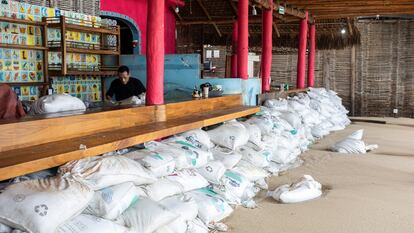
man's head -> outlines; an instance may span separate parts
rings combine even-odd
[[[130,78],[129,69],[127,66],[120,66],[118,70],[118,75],[121,82],[125,85],[127,84]]]

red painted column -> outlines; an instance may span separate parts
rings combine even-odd
[[[314,87],[314,72],[315,66],[314,64],[315,60],[316,40],[315,35],[316,37],[316,28],[315,21],[314,23],[310,25],[309,32],[309,38],[310,42],[309,46],[308,65],[308,87]]]
[[[273,1],[269,1],[271,9],[269,10],[264,10],[262,16],[262,55],[261,68],[262,88],[262,92],[269,92],[270,90],[271,75],[272,55],[272,41],[273,19]]]
[[[238,38],[238,23],[237,21],[233,24],[232,43],[232,47],[231,66],[231,76],[232,78],[236,78],[238,77],[237,72],[237,67],[238,58],[237,54]]]
[[[147,68],[147,82],[146,105],[160,105],[164,103],[164,51],[165,53],[164,37],[165,0],[148,0],[147,19],[147,44],[146,48]]]
[[[297,72],[297,88],[300,89],[306,88],[305,87],[306,65],[306,56],[307,38],[308,22],[307,24],[308,18],[308,12],[306,12],[306,14],[305,18],[301,20],[300,24],[299,43],[298,53]]]
[[[245,80],[248,79],[248,18],[249,14],[248,10],[249,10],[248,0],[239,0],[238,3],[238,31],[239,31],[237,53],[238,59],[238,77]]]

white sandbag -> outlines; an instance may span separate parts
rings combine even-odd
[[[281,116],[279,117],[287,121],[293,128],[297,128],[301,125],[301,121],[300,117],[296,114],[292,112],[282,112]]]
[[[243,160],[239,162],[232,170],[237,172],[241,174],[249,180],[249,181],[254,182],[261,179],[265,178],[269,175],[268,174],[264,169],[257,167],[250,163],[246,161]]]
[[[184,186],[180,183],[176,181],[163,178],[150,185],[145,186],[144,189],[146,193],[149,198],[155,201],[159,201],[171,196],[184,192]]]
[[[233,150],[238,147],[243,145],[246,144],[249,139],[249,134],[244,125],[234,120],[235,121],[231,121],[227,122],[220,126],[212,130],[209,130],[208,133],[212,142],[216,144]]]
[[[136,96],[131,96],[133,97],[130,97],[121,101],[120,100],[120,105],[144,105],[145,103],[145,99],[140,99],[140,98]]]
[[[173,173],[175,169],[175,163],[174,158],[170,155],[166,154],[162,154],[145,149],[142,149],[125,154],[124,156],[142,164],[146,168],[152,172],[156,177],[161,177],[169,175]]]
[[[253,187],[253,184],[244,176],[240,173],[230,170],[225,173],[221,181],[221,185],[213,185],[213,190],[220,195],[227,201],[231,204],[237,204],[235,205],[241,204],[243,200],[247,199],[245,194],[247,189]]]
[[[286,164],[290,162],[296,158],[295,154],[293,152],[292,154],[292,149],[289,149],[285,147],[281,146],[275,151],[273,151],[273,156],[271,160],[277,163],[282,164]]]
[[[8,186],[4,192],[0,196],[0,222],[14,228],[31,233],[53,233],[62,224],[73,217],[81,213],[86,207],[88,203],[93,197],[93,191],[85,185],[70,178],[58,177],[50,177],[50,178],[26,181]]]
[[[186,232],[188,227],[187,225],[187,221],[185,221],[180,217],[177,218],[171,222],[157,229],[154,233],[184,233]]]
[[[288,109],[288,103],[286,99],[268,99],[270,100],[266,100],[264,104],[265,106],[272,109],[272,110],[279,111],[287,111]]]
[[[181,149],[164,143],[153,141],[148,142],[144,143],[146,149],[157,153],[163,156],[170,156],[174,158],[176,169],[179,170],[187,168],[191,168],[194,167],[193,164],[197,164],[197,160],[193,161],[194,159],[191,157],[196,157],[191,154],[187,153]]]
[[[16,177],[10,182],[13,183],[17,183],[30,180],[37,179],[42,179],[54,176],[56,175],[56,171],[52,171],[51,169],[46,169],[48,170],[45,170],[28,174],[22,176]]]
[[[127,182],[132,182],[136,185],[148,184],[156,181],[156,178],[147,170],[138,163],[131,159],[121,156],[116,156],[102,157],[96,156],[98,157],[90,157],[75,161],[70,162],[60,167],[58,172],[61,174],[70,174],[77,179],[85,183],[94,190],[99,190],[111,186]]]
[[[216,184],[220,183],[220,180],[226,171],[226,168],[222,162],[215,160],[217,161],[211,161],[209,162],[205,165],[197,169],[197,170],[199,173],[201,175],[211,183]]]
[[[129,228],[129,232],[151,233],[175,220],[178,216],[164,207],[153,201],[149,199],[145,198],[139,198],[137,202],[129,208],[117,219],[117,223],[121,224]]]
[[[180,138],[178,138],[178,139],[168,143],[168,145],[170,145],[179,149],[185,154],[188,159],[188,162],[191,162],[191,167],[196,168],[205,165],[207,162],[213,158],[212,154],[207,148],[198,146],[196,142],[193,146],[194,140],[193,142],[189,142],[185,140],[180,140]]]
[[[193,169],[185,169],[181,171],[179,171],[165,178],[171,181],[177,182],[182,185],[183,189],[182,191],[185,192],[206,187],[209,185],[208,181],[195,170]]]
[[[260,128],[262,136],[270,134],[272,131],[274,126],[273,123],[272,119],[270,117],[262,116],[254,116],[252,117],[245,122],[249,124],[255,125]]]
[[[205,147],[210,148],[214,147],[214,145],[211,141],[209,136],[207,132],[201,129],[195,129],[183,133],[178,135],[184,137],[189,141],[191,141],[196,140],[205,146]]]
[[[113,220],[123,213],[126,209],[137,201],[140,196],[147,196],[141,189],[137,187],[131,182],[125,183],[109,187],[96,191],[93,198],[89,203],[87,207],[84,212],[85,214],[89,214],[106,219]]]
[[[188,227],[186,233],[208,233],[209,231],[208,227],[203,223],[201,219],[197,218],[193,220],[188,222]]]
[[[0,233],[11,233],[13,229],[10,227],[1,223],[0,224]]]
[[[178,215],[183,219],[186,221],[188,221],[192,220],[196,218],[198,214],[198,206],[196,202],[191,196],[185,195],[177,195],[165,199],[159,202],[159,204],[163,206],[172,212]]]
[[[55,233],[125,233],[129,230],[127,228],[114,222],[94,216],[85,214],[82,214],[78,216],[65,223],[58,228]]]
[[[187,193],[192,197],[193,197],[199,207],[198,216],[206,225],[213,224],[222,220],[230,215],[233,211],[229,204],[224,200],[216,193],[207,188],[197,190]]]
[[[242,155],[230,149],[218,146],[215,147],[211,149],[214,159],[217,160],[218,160],[223,163],[224,166],[228,169],[230,169],[234,167],[241,160],[242,156]]]
[[[242,122],[242,123],[246,128],[249,134],[249,139],[248,141],[256,145],[257,147],[262,148],[263,148],[262,141],[262,137],[260,128],[256,125],[247,123],[246,122]]]
[[[265,149],[259,150],[261,149],[257,148],[253,149],[254,145],[251,145],[247,144],[245,145],[237,148],[236,151],[241,154],[242,154],[242,159],[247,161],[258,167],[262,168],[268,166],[269,162],[272,158],[272,154],[269,150]]]
[[[364,132],[364,131],[365,130],[361,129],[359,130],[358,130],[354,132],[350,135],[349,134],[348,138],[359,140],[362,140]]]
[[[316,181],[309,175],[304,175],[304,177],[299,180],[291,185],[286,184],[279,187],[275,191],[268,192],[268,196],[273,197],[277,201],[283,203],[296,203],[311,200],[320,197],[322,194],[322,185]]]
[[[347,138],[333,145],[331,149],[333,150],[331,151],[347,154],[365,154],[366,152],[366,147],[365,143],[361,140],[359,140],[351,138]]]
[[[86,110],[86,107],[83,101],[79,99],[68,94],[53,94],[55,95],[44,96],[32,104],[31,111],[33,114],[54,113],[66,111],[83,110]]]

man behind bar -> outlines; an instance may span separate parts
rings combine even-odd
[[[115,95],[116,102],[117,101],[121,101],[129,98],[133,96],[140,96],[141,94],[146,92],[146,88],[143,85],[140,80],[136,79],[137,78],[130,77],[130,72],[128,67],[126,66],[120,66],[118,70],[118,79],[117,79],[112,82],[110,87],[106,94],[107,101],[108,100],[112,100],[113,95]]]

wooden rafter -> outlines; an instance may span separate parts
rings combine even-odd
[[[236,5],[233,0],[227,0],[231,6],[231,8],[233,12],[236,17],[238,16],[238,10]]]
[[[274,21],[273,26],[273,28],[276,33],[277,37],[280,38],[280,33],[278,29],[277,25]]]
[[[170,9],[174,14],[177,19],[181,22],[183,21],[183,20],[179,13],[176,12],[174,7],[170,7]]]
[[[197,0],[197,2],[200,6],[205,14],[209,20],[210,21],[212,21],[212,17],[210,15],[203,2],[203,0]],[[216,23],[212,22],[214,23],[212,23],[216,31],[220,38],[222,35],[222,34],[219,29]]]

